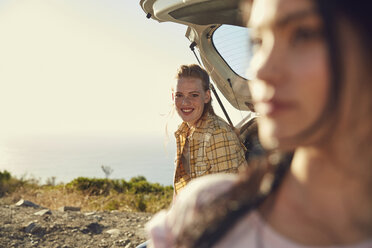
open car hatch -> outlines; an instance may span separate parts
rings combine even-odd
[[[140,0],[140,5],[148,17],[160,22],[173,22],[182,24],[187,26],[186,36],[190,41],[190,49],[195,47],[198,49],[203,65],[220,91],[233,107],[239,110],[252,110],[251,96],[249,91],[245,74],[245,69],[248,63],[249,57],[248,29],[244,28],[239,7],[239,0]]]

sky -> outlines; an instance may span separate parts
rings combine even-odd
[[[168,122],[171,131],[181,122],[176,116],[170,119],[166,117],[172,107],[171,90],[177,68],[182,64],[198,63],[188,47],[190,43],[185,36],[186,26],[172,23],[162,23],[146,18],[137,0],[16,0],[0,0],[0,110],[1,120],[0,137],[31,135],[73,135],[78,134],[91,135],[95,134],[110,135],[162,135]],[[234,123],[241,119],[242,114],[236,111],[232,113],[232,107],[224,100],[225,105],[231,114]],[[216,112],[223,117],[219,107],[215,105]]]

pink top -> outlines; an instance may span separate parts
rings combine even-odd
[[[147,223],[146,228],[151,240],[148,247],[163,248],[174,247],[175,239],[182,231],[183,228],[193,221],[193,214],[199,206],[208,203],[216,196],[228,190],[234,183],[237,179],[237,176],[233,174],[215,174],[213,175],[205,176],[194,180],[183,190],[179,194],[172,207],[168,212],[164,210],[155,215],[153,219]],[[225,247],[234,248],[246,247],[259,248],[317,248],[314,246],[305,246],[291,241],[278,233],[267,224],[266,224],[257,211],[253,211],[244,217],[235,225],[233,229],[226,234],[214,247],[219,248]],[[321,248],[372,248],[372,239],[370,241],[354,245],[346,246],[329,246]]]

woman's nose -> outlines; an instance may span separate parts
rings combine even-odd
[[[187,96],[185,96],[182,101],[182,104],[187,104],[185,105],[190,104],[190,102],[191,102],[189,97]]]
[[[256,71],[255,76],[256,78],[265,82],[268,84],[278,84],[282,81],[284,73],[285,62],[284,49],[277,44],[273,42],[272,47],[267,47],[260,55],[259,61],[257,63]]]

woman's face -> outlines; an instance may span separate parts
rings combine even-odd
[[[198,78],[185,77],[178,79],[175,94],[174,92],[174,97],[176,109],[179,115],[183,121],[187,122],[189,126],[193,126],[201,117],[204,109],[204,105],[210,101],[210,91],[204,91],[202,84],[202,80]]]
[[[329,84],[328,65],[328,57],[325,42],[323,36],[321,19],[317,14],[311,1],[307,0],[254,0],[249,25],[252,29],[253,56],[249,72],[254,77],[250,84],[250,88],[256,111],[260,114],[259,123],[259,133],[262,144],[267,148],[273,148],[278,147],[292,150],[296,145],[287,142],[290,138],[294,138],[309,128],[318,119],[326,104]]]

